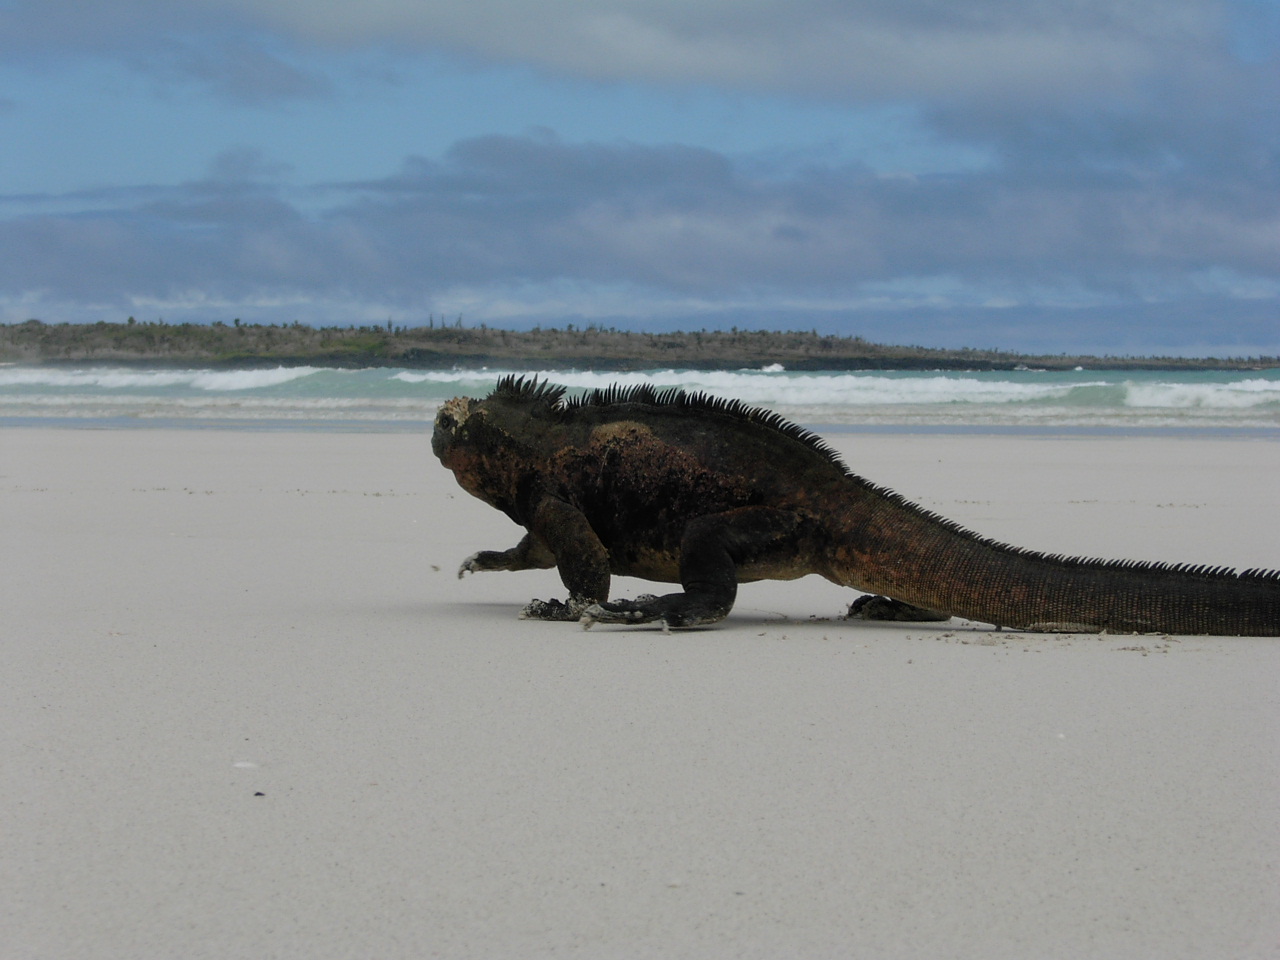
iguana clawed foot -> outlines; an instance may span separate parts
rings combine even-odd
[[[592,605],[592,601],[582,598],[570,597],[567,601],[534,599],[522,609],[519,615],[519,619],[553,621],[578,621]]]
[[[533,599],[519,614],[520,619],[555,621],[580,621],[586,630],[596,623],[640,624],[663,620],[664,616],[659,597],[652,595],[640,595],[633,601],[622,600],[609,603],[596,603],[588,599],[571,597],[568,601]]]
[[[472,573],[507,569],[500,562],[504,555],[502,551],[480,551],[466,558],[461,564],[457,573],[458,579],[463,579],[466,574]]]
[[[951,619],[948,615],[886,597],[873,595],[862,595],[849,606],[845,619],[857,619],[875,621],[936,622]]]
[[[689,628],[717,622],[725,617],[727,610],[705,604],[686,594],[671,594],[664,596],[642,595],[633,600],[623,600],[593,604],[584,610],[580,619],[584,629],[589,629],[596,623],[636,625],[657,622],[662,624],[663,630]]]
[[[584,630],[589,629],[596,623],[636,624],[647,623],[662,619],[662,614],[658,604],[659,599],[655,594],[638,595],[634,600],[623,600],[591,604],[584,609],[580,618]]]

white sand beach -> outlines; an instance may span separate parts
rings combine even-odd
[[[682,633],[518,621],[527,599],[564,595],[554,572],[454,576],[459,561],[477,549],[513,546],[520,533],[504,516],[466,495],[431,456],[426,434],[0,429],[0,959],[452,958],[1274,958],[1280,955],[1280,639],[1034,636],[968,624],[884,625],[838,621],[852,594],[820,580],[744,585],[732,616],[718,628]],[[975,530],[1022,546],[1065,553],[1257,567],[1280,567],[1280,442],[1236,439],[836,435],[829,438],[855,471]],[[618,597],[651,589],[638,581],[614,581]]]

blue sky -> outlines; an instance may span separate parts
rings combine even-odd
[[[1280,354],[1280,0],[1065,0],[1061,2],[897,0],[375,0],[0,0],[0,321],[166,320],[416,324],[432,314],[514,328],[584,322],[639,329],[796,328],[927,345],[1124,353]]]

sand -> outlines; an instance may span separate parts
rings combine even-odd
[[[1280,640],[1030,635],[966,625],[869,625],[835,620],[852,595],[818,579],[744,586],[732,617],[718,628],[689,633],[523,622],[515,614],[528,598],[563,595],[553,572],[454,577],[458,562],[476,549],[512,546],[519,533],[502,515],[465,495],[431,457],[425,435],[30,429],[0,430],[0,731],[0,958],[373,958],[480,957],[1267,958],[1280,952]],[[1280,443],[1215,439],[846,436],[831,437],[855,469],[966,525],[1028,547],[1096,555],[1256,566],[1280,565]],[[623,580],[616,596],[646,589]]]

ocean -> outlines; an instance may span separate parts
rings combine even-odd
[[[0,426],[62,426],[100,428],[218,428],[309,430],[426,431],[441,401],[457,395],[483,396],[507,373],[537,374],[579,392],[616,383],[685,388],[769,408],[812,429],[831,431],[1162,434],[1172,432],[1225,433],[1280,439],[1280,371],[1210,372],[1055,371],[967,372],[939,371],[791,372],[779,367],[710,372],[673,369],[640,372],[552,371],[483,369],[424,370],[380,368],[350,370],[308,366],[267,369],[172,369],[148,367],[0,365]]]

